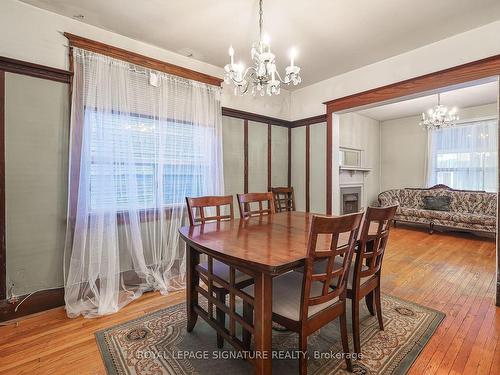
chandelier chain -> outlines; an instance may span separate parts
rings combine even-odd
[[[259,0],[259,40],[262,40],[263,34],[262,36],[263,22],[263,0]]]

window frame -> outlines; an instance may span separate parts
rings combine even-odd
[[[428,172],[427,183],[429,185],[444,185],[456,190],[483,192],[497,192],[499,187],[498,186],[492,191],[486,190],[486,185],[484,177],[486,169],[492,169],[498,171],[499,165],[495,168],[482,166],[484,167],[469,167],[471,168],[463,167],[437,167],[438,163],[438,156],[443,155],[452,154],[459,155],[463,154],[472,156],[475,152],[465,150],[465,149],[456,148],[451,152],[440,152],[432,153],[432,149],[429,142],[429,153],[428,157],[433,162],[429,164],[434,168]],[[457,188],[438,180],[438,172],[459,172],[465,170],[472,170],[483,174],[482,186],[482,190],[476,190]],[[464,119],[457,122],[455,126],[461,126],[468,127],[473,126],[474,123],[490,121],[496,123],[496,127],[497,133],[494,138],[498,140],[500,133],[500,129],[498,123],[498,118],[495,116],[484,116],[468,119]],[[481,154],[490,153],[498,153],[499,143],[493,150],[481,152]],[[498,160],[498,156],[493,155],[493,159]],[[450,130],[453,128],[446,128],[442,130]]]

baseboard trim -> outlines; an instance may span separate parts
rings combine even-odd
[[[16,306],[28,295],[19,296],[17,303],[11,303],[7,300],[0,300],[0,322],[16,319],[28,315],[59,307],[64,305],[64,288],[57,288],[59,289],[44,290],[35,293],[23,302],[17,311],[15,311]]]

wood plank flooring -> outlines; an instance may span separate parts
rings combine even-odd
[[[500,374],[500,308],[494,307],[495,275],[495,244],[493,240],[487,240],[466,234],[427,234],[424,230],[399,227],[392,231],[383,267],[383,292],[446,312],[446,318],[410,370],[409,374]],[[0,374],[63,374],[67,375],[106,374],[94,337],[95,331],[138,317],[144,314],[184,300],[184,292],[179,292],[164,296],[154,293],[148,293],[116,314],[98,319],[68,319],[62,307],[23,319],[6,327],[0,327]]]

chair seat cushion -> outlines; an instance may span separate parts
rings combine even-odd
[[[272,297],[273,313],[277,314],[295,321],[300,321],[300,310],[302,294],[303,274],[296,272],[288,272],[288,273],[278,276],[273,279],[273,293]],[[310,306],[308,310],[308,318],[339,301],[338,297],[319,305]],[[310,296],[313,297],[321,295],[323,283],[316,281],[312,282]],[[254,286],[252,285],[242,290],[253,296],[254,294]]]
[[[213,274],[226,281],[229,283],[230,277],[230,267],[220,261],[214,260],[213,265]],[[236,270],[235,275],[235,283],[238,284],[242,282],[250,280],[252,277],[240,271]],[[208,262],[203,262],[199,265],[208,271]],[[214,281],[214,286],[220,288],[223,286]]]

